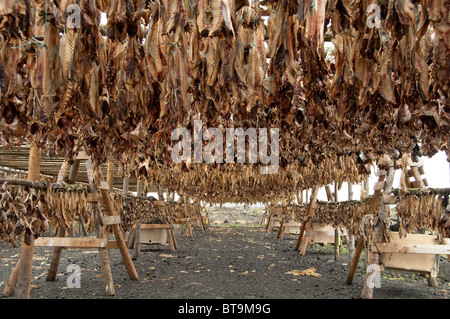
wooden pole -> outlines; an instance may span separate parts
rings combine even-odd
[[[340,248],[340,238],[339,229],[337,226],[334,231],[335,233],[334,252],[334,259],[335,261],[339,260],[340,256],[339,250]],[[335,182],[334,189],[334,199],[337,204],[338,201],[338,184],[339,183]]]
[[[143,179],[139,178],[137,180],[137,196],[139,197],[143,196],[143,193],[142,180]]]
[[[364,247],[365,238],[361,236],[358,239],[350,266],[348,272],[346,282],[348,285],[352,284],[353,278],[356,271],[361,254]],[[368,214],[372,214],[382,190],[375,190],[368,213]],[[369,191],[368,181],[368,177],[364,183],[365,195],[366,197]],[[383,182],[387,176],[381,175],[378,180],[378,182]],[[361,198],[362,200],[365,198]]]
[[[129,177],[128,166],[127,164],[126,170],[123,181],[123,195],[124,197],[128,196],[129,188]]]
[[[66,158],[63,162],[60,169],[59,173],[57,177],[57,181],[55,182],[59,183],[63,182],[66,178],[66,177],[71,165],[70,164],[68,159]]]
[[[349,264],[352,262],[353,256],[355,249],[355,238],[353,234],[350,234],[348,231],[347,237],[348,257],[348,262]],[[349,181],[348,183],[348,201],[353,200],[353,188],[351,183]]]
[[[140,258],[140,248],[141,250],[140,242],[140,238],[141,230],[140,223],[138,220],[135,225],[134,240],[134,245],[135,257],[136,259]]]
[[[50,264],[49,271],[46,278],[47,281],[55,281],[57,273],[59,263],[61,254],[63,249],[62,247],[54,247],[53,249],[52,258]],[[57,237],[65,237],[66,235],[66,231],[65,224],[64,226],[62,222],[59,227],[58,230]]]
[[[318,190],[315,186],[313,189],[307,209],[304,220],[301,225],[300,232],[296,243],[294,247],[294,251],[300,250],[299,249],[301,241],[302,242],[304,235],[305,231],[308,232],[311,226],[313,216],[318,194]],[[303,244],[302,251],[299,253],[303,253],[306,248],[306,242],[305,240]]]
[[[112,191],[113,187],[114,169],[114,163],[112,160],[108,160],[107,165],[107,179],[108,187],[109,191]],[[137,195],[140,196],[139,192]]]
[[[35,240],[34,235],[29,236],[27,241],[24,234],[24,238],[21,246],[20,261],[17,266],[19,267],[18,272],[17,285],[15,291],[15,297],[18,299],[30,299],[32,267],[34,250],[34,242]],[[31,145],[28,168],[28,180],[35,181],[40,180],[41,149],[36,145]]]
[[[368,261],[368,265],[364,282],[364,286],[361,295],[362,298],[367,299],[373,299],[373,291],[374,287],[367,282],[369,281],[376,271],[376,267],[379,267],[381,263],[380,253],[375,251],[370,251]],[[372,241],[375,243],[382,243],[385,231],[385,223],[389,214],[389,204],[384,204],[381,200],[379,212],[374,231]],[[383,194],[390,194],[395,174],[395,171],[392,159],[388,169],[387,177],[383,187]],[[375,265],[375,268],[370,266]]]
[[[71,184],[75,184],[77,177],[79,169],[80,164],[80,160],[78,159],[76,159],[72,165],[71,165],[69,174],[68,183]]]
[[[137,280],[138,276],[133,263],[130,256],[128,249],[125,242],[119,225],[115,223],[112,227],[117,242],[125,264],[130,278],[132,280]],[[101,191],[102,199],[108,213],[108,215],[113,216],[117,215],[108,190],[103,188],[99,190]]]
[[[362,251],[364,247],[364,239],[361,235],[358,239],[353,256],[350,265],[349,270],[347,276],[346,283],[347,285],[351,285],[353,280],[354,275],[358,265]]]
[[[99,248],[99,253],[101,265],[102,275],[106,295],[114,295],[115,291],[110,266],[109,254],[107,249]],[[94,212],[94,217],[96,230],[98,238],[104,238],[104,234],[103,229],[100,222],[101,218],[101,210],[99,206],[98,202],[93,202],[92,205]],[[90,191],[92,193],[97,193],[94,181],[94,168],[93,164],[89,158],[86,162],[86,168]]]
[[[54,247],[53,249],[52,256],[49,269],[46,280],[49,281],[55,281],[57,273],[59,263],[61,255],[63,248],[61,247]],[[70,163],[67,157],[62,164],[57,178],[57,183],[62,183],[70,167]],[[60,223],[57,235],[59,237],[66,237],[66,229],[64,223]],[[70,175],[69,178],[70,180]]]

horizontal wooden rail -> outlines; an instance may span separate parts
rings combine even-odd
[[[450,245],[437,245],[415,244],[406,244],[386,243],[376,244],[372,244],[372,251],[380,253],[395,253],[416,254],[450,254]]]
[[[79,238],[61,237],[39,237],[35,242],[35,247],[51,247],[74,248],[80,249],[87,248],[107,248],[108,244],[107,239],[99,238],[95,238],[83,237]]]
[[[172,228],[172,225],[168,224],[140,224],[140,228],[143,229],[168,229]]]

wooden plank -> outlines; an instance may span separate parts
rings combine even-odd
[[[114,168],[114,162],[110,160],[108,160],[107,165],[107,178],[106,180],[108,184],[108,187],[109,191],[112,191],[113,187]],[[139,192],[138,195],[139,196],[140,196]]]
[[[335,233],[334,231],[316,231],[312,230],[314,231],[308,231],[304,233],[308,236],[332,236],[334,239]]]
[[[188,222],[189,220],[189,218],[177,218],[174,223],[175,224],[183,224]],[[195,219],[194,217],[193,219]]]
[[[86,197],[86,201],[89,203],[95,203],[99,202],[100,198],[98,193],[88,193]]]
[[[142,229],[141,227],[140,234],[140,244],[159,244],[164,245],[168,244],[169,237],[167,232],[166,229]]]
[[[375,191],[380,190],[382,190],[384,186],[385,182],[383,181],[378,181],[380,182],[376,182],[374,185],[374,189]]]
[[[109,191],[109,187],[108,182],[104,181],[101,181],[99,186],[98,189],[101,190],[105,190]]]
[[[397,196],[389,195],[383,195],[382,199],[382,203],[385,204],[393,204],[397,203],[398,199],[398,197]]]
[[[432,255],[441,254],[450,254],[450,245],[437,245],[415,244],[408,244],[386,243],[375,245],[373,243],[371,249],[376,252],[381,253],[391,253],[414,254],[434,254]]]
[[[152,203],[156,206],[165,206],[165,202],[163,201],[155,201]]]
[[[418,162],[415,162],[410,159],[408,159],[408,165],[411,167],[420,167],[424,165],[424,162],[422,158],[420,158]]]
[[[378,178],[379,176],[383,176],[387,175],[387,171],[386,170],[382,170],[378,169],[375,173],[375,174]]]
[[[110,249],[119,249],[119,245],[117,241],[113,240],[108,240],[107,243],[107,248]]]
[[[101,216],[102,222],[104,226],[111,225],[121,224],[121,217],[117,215],[113,216]]]
[[[79,238],[61,237],[40,237],[35,240],[35,247],[54,247],[73,248],[77,249],[78,248],[103,248],[107,247],[107,239],[99,238],[95,238],[83,237]]]
[[[140,227],[142,229],[171,229],[172,227],[172,225],[168,224],[141,224]]]

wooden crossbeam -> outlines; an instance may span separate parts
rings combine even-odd
[[[121,224],[121,220],[120,216],[116,215],[112,216],[103,216],[101,217],[102,221],[102,223],[104,226],[115,225],[119,225]]]
[[[107,239],[100,238],[82,237],[77,238],[63,237],[39,237],[35,242],[35,247],[54,247],[71,248],[75,249],[77,248],[81,249],[86,248],[107,248]]]
[[[381,243],[376,245],[373,243],[371,247],[372,251],[380,253],[393,253],[416,254],[434,254],[432,255],[439,254],[450,254],[450,245],[437,245],[415,244],[408,244],[386,243]]]
[[[172,227],[172,225],[168,224],[140,224],[140,228],[143,229],[171,229]]]

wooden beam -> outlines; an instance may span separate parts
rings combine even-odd
[[[108,187],[109,191],[112,191],[113,187],[114,169],[114,163],[112,160],[108,160],[107,165],[107,179]]]
[[[88,237],[78,237],[74,238],[66,237],[39,237],[35,242],[35,247],[57,247],[77,249],[90,248],[107,248],[107,239],[102,238]]]
[[[99,253],[101,266],[102,276],[104,286],[106,295],[115,295],[115,290],[110,267],[110,263],[108,251],[106,248],[99,248]],[[101,218],[101,210],[98,202],[93,202],[92,206],[94,214],[95,225],[97,236],[97,238],[104,238],[104,233],[100,218]],[[85,162],[90,192],[93,193],[97,193],[97,191],[94,180],[94,166],[91,160],[89,159]]]
[[[30,299],[31,284],[32,268],[35,238],[32,234],[27,237],[27,234],[25,234],[22,241],[20,263],[18,263],[19,273],[15,295],[16,299]],[[30,151],[28,173],[28,180],[32,181],[36,181],[40,179],[41,150],[37,145],[31,145]]]
[[[361,295],[362,298],[367,299],[373,299],[373,286],[369,285],[369,281],[374,272],[376,271],[376,267],[372,267],[370,266],[375,265],[379,267],[381,263],[380,254],[374,251],[370,251],[368,261],[368,265],[364,282],[364,286]],[[386,227],[385,222],[389,214],[389,205],[381,203],[379,210],[378,216],[378,220],[374,230],[372,241],[377,244],[382,243]],[[395,170],[393,161],[391,160],[383,190],[383,194],[391,194],[392,186],[395,174]]]
[[[51,282],[56,280],[56,277],[59,263],[62,251],[62,247],[54,247],[53,249],[52,256],[49,269],[46,280]],[[65,237],[66,235],[66,231],[65,224],[64,226],[62,222],[58,229],[57,237]]]
[[[386,243],[381,243],[376,245],[372,243],[371,250],[380,253],[392,253],[415,254],[433,254],[431,255],[440,254],[450,254],[450,245],[437,245],[415,244],[408,244]]]
[[[303,238],[305,231],[308,231],[311,225],[314,212],[314,206],[317,204],[315,203],[317,200],[318,190],[319,189],[315,188],[312,191],[311,198],[310,196],[310,201],[307,207],[304,221],[301,223],[300,232],[298,238],[294,247],[294,251],[300,250],[299,249],[300,245],[303,239]]]
[[[361,254],[364,247],[364,240],[363,236],[360,236],[357,241],[351,264],[350,265],[346,280],[346,285],[351,285],[353,280],[354,275],[357,268],[360,257]]]
[[[121,219],[119,215],[114,215],[116,216],[103,216],[101,217],[102,223],[105,226],[112,225],[121,224]]]
[[[121,253],[128,272],[129,276],[131,280],[138,280],[138,275],[135,268],[130,256],[122,234],[120,226],[117,224],[112,225],[112,226],[115,237],[118,243],[119,247]],[[109,193],[108,189],[100,189],[101,194],[104,205],[107,211],[108,215],[113,216],[119,216],[116,212]]]
[[[140,224],[140,228],[143,229],[171,229],[172,227],[172,225],[168,224]]]

